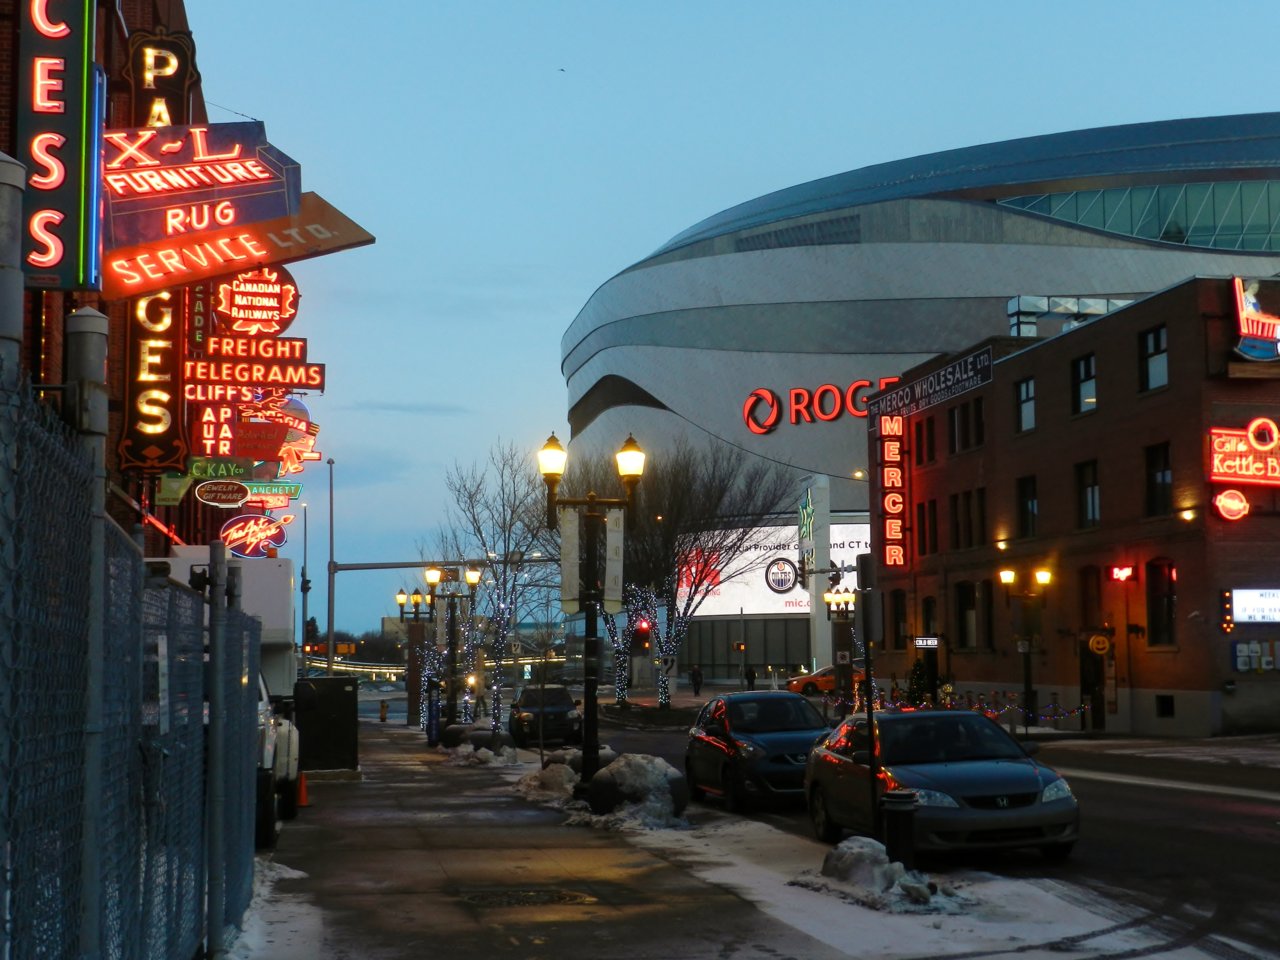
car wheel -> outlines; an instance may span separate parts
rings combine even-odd
[[[1040,849],[1044,858],[1050,862],[1057,863],[1064,862],[1070,855],[1074,846],[1073,842],[1046,845]]]
[[[255,849],[265,850],[272,849],[276,843],[277,797],[274,770],[259,770],[257,774],[257,792],[255,808]]]
[[[819,692],[816,684],[812,682],[807,682],[802,689],[802,694],[806,696],[814,696]]]
[[[691,801],[702,801],[706,795],[704,790],[698,785],[693,773],[691,764],[686,763],[685,770],[686,782],[688,786]]]
[[[290,781],[284,781],[281,785],[278,802],[278,814],[281,820],[294,820],[298,814],[298,792],[299,784],[297,779]]]
[[[816,788],[810,796],[809,805],[809,812],[815,835],[823,843],[834,844],[838,843],[843,831],[840,825],[836,823],[831,819],[825,796],[821,788]]]
[[[726,765],[721,772],[721,782],[725,809],[731,813],[743,813],[746,805],[742,789],[732,767]]]

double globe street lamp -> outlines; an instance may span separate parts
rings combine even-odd
[[[468,617],[474,619],[475,595],[483,572],[477,567],[469,566],[460,572],[458,567],[430,565],[423,572],[428,591],[425,597],[418,587],[409,595],[403,588],[395,595],[402,622],[409,612],[416,624],[420,618],[432,624],[435,619],[436,601],[441,583],[465,582],[467,589],[465,593],[451,590],[440,594],[446,601],[446,695],[445,724],[456,724],[458,717],[458,600],[463,597],[468,598]],[[429,702],[427,719],[429,740],[435,740],[435,704]],[[425,639],[419,656],[421,669],[425,670],[427,658]]]
[[[575,593],[581,598],[584,614],[583,661],[584,667],[582,785],[589,783],[599,766],[598,719],[598,682],[599,660],[598,616],[605,599],[599,564],[602,532],[609,508],[622,508],[628,527],[633,521],[632,503],[635,488],[643,473],[646,455],[630,434],[615,457],[619,477],[626,493],[625,499],[602,498],[590,491],[585,498],[559,498],[557,492],[567,464],[567,453],[553,433],[538,454],[539,470],[547,487],[546,524],[551,531],[559,528],[558,507],[569,507],[582,524],[584,558],[580,569],[581,583],[580,590],[572,590],[572,584],[561,585],[564,596],[569,597]],[[576,550],[577,537],[569,537],[561,547]],[[562,558],[562,569],[569,569],[564,560],[571,560],[576,568],[578,556]]]

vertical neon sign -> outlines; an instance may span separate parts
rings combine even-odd
[[[880,457],[880,506],[883,540],[883,551],[882,560],[886,567],[906,567],[906,536],[903,520],[906,509],[906,489],[903,462],[903,441],[904,421],[901,415],[879,417],[878,422]]]
[[[29,171],[24,207],[23,267],[27,286],[49,289],[97,289],[99,282],[99,245],[97,232],[101,182],[100,143],[106,84],[94,60],[95,0],[60,5],[75,12],[59,20],[49,10],[51,0],[24,0],[21,7],[17,126],[19,158]]]

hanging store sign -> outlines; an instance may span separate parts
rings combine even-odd
[[[104,132],[103,185],[106,200],[104,242],[106,249],[150,244],[159,245],[171,238],[198,236],[205,232],[287,216],[298,211],[301,192],[301,166],[268,142],[262,122],[237,123],[155,127]]]
[[[242,458],[225,458],[189,457],[186,466],[186,471],[193,479],[236,479],[246,482],[252,475],[254,461]]]
[[[1264,309],[1258,298],[1260,284],[1256,279],[1246,283],[1241,277],[1233,277],[1233,283],[1240,340],[1234,350],[1238,355],[1253,361],[1275,361],[1280,358],[1280,313],[1270,312]]]
[[[221,528],[220,538],[233,555],[245,559],[264,558],[270,556],[273,549],[283,546],[287,539],[284,527],[294,519],[293,514],[277,518],[260,515],[241,515],[226,522]]]
[[[114,249],[106,256],[103,269],[103,293],[109,298],[122,298],[177,284],[187,284],[276,264],[292,262],[373,243],[374,237],[314,193],[303,193],[297,214],[251,224],[239,223],[190,235],[175,235],[164,240]]]
[[[189,450],[181,404],[184,391],[184,367],[180,356],[181,334],[175,322],[175,295],[167,291],[135,299],[129,312],[127,372],[123,432],[117,447],[121,469],[148,472],[183,469]]]
[[[184,365],[186,378],[192,383],[205,384],[217,384],[246,387],[261,386],[277,386],[291,389],[324,390],[325,380],[325,365],[283,360],[260,360],[250,361],[205,359],[201,360],[187,360]]]
[[[212,480],[199,483],[195,489],[196,496],[201,502],[221,508],[235,508],[241,506],[249,497],[249,490],[244,483],[232,480]]]
[[[290,274],[282,268],[264,269],[242,274],[217,286],[216,315],[219,333],[233,333],[252,337],[277,335],[285,330],[296,314],[298,297],[297,288]]]
[[[162,26],[155,33],[131,32],[128,39],[128,54],[123,73],[132,90],[132,124],[136,127],[166,127],[187,122],[193,88],[201,79],[195,63],[195,46],[191,33],[183,31],[170,33]]]
[[[886,567],[905,568],[907,563],[905,522],[907,505],[903,448],[904,418],[900,415],[878,417],[879,475],[879,520],[881,527],[882,550],[881,561]]]
[[[93,0],[52,3],[48,0],[24,0],[18,7],[18,92],[16,104],[17,157],[28,170],[23,202],[22,266],[27,287],[63,290],[96,289],[99,282],[100,135],[105,101],[105,79],[94,61],[96,4]]]
[[[1280,429],[1274,421],[1265,417],[1259,417],[1250,422],[1245,429],[1210,428],[1210,455],[1209,476],[1212,481],[1271,486],[1280,486]]]
[[[957,359],[921,378],[887,393],[883,393],[868,402],[865,415],[869,415],[874,421],[883,416],[894,415],[909,416],[939,404],[947,402],[962,394],[991,383],[993,357],[991,348],[987,347],[974,353]],[[881,381],[881,391],[886,384],[897,382],[896,378]]]

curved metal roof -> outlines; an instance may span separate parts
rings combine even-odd
[[[1071,188],[1110,179],[1118,183],[1146,183],[1209,178],[1225,179],[1224,174],[1270,176],[1280,170],[1280,112],[1130,124],[1037,136],[951,150],[870,166],[776,191],[713,215],[675,236],[646,260],[703,240],[788,219],[880,201],[929,196],[965,196],[990,199],[1017,195],[1049,184]]]

